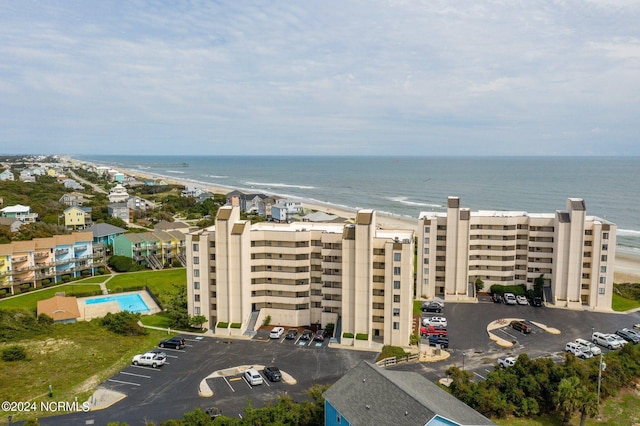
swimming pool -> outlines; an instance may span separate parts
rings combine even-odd
[[[136,313],[147,313],[151,311],[140,295],[136,293],[137,294],[126,294],[114,295],[85,300],[86,305],[92,305],[114,301],[118,302],[121,310]]]

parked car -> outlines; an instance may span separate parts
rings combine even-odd
[[[640,334],[633,330],[627,328],[623,328],[616,331],[616,334],[621,337],[627,341],[632,343],[637,345],[640,341]]]
[[[300,340],[311,340],[313,337],[313,331],[308,329],[305,329],[302,333]]]
[[[630,342],[626,340],[622,337],[616,334],[611,333],[611,334],[608,335],[612,337],[612,338],[620,343],[620,348]]]
[[[443,308],[438,302],[426,302],[422,304],[421,309],[422,312],[441,313]]]
[[[284,332],[284,328],[282,327],[274,327],[271,331],[269,337],[272,339],[279,339],[282,335]]]
[[[516,298],[517,304],[522,305],[528,305],[528,301],[525,296],[521,295],[517,295]]]
[[[278,367],[274,366],[269,366],[264,368],[263,372],[266,378],[273,382],[281,381],[282,377],[281,373]]]
[[[316,341],[323,342],[324,340],[323,330],[317,330],[314,336],[313,340]]]
[[[583,350],[582,346],[575,342],[568,342],[565,347],[565,351],[571,353],[577,357],[584,359],[590,358],[594,355],[593,354],[590,350]]]
[[[592,342],[598,345],[612,349],[617,349],[621,348],[622,344],[616,339],[611,335],[599,332],[594,332],[592,335]]]
[[[511,367],[511,366],[515,365],[516,361],[517,360],[513,357],[503,357],[498,359],[498,365],[503,368]]]
[[[531,333],[531,327],[523,321],[515,320],[510,322],[510,326],[515,330],[525,334]]]
[[[426,317],[422,319],[422,324],[425,326],[431,325],[446,328],[447,326],[447,319],[444,317]]]
[[[516,305],[517,303],[517,301],[515,295],[512,293],[504,293],[503,298],[505,304],[512,305]]]
[[[296,329],[289,329],[287,332],[286,336],[285,334],[285,339],[291,340],[296,338],[298,334],[298,330]]]
[[[434,334],[428,336],[429,345],[439,345],[444,348],[448,348],[449,344],[449,342],[448,337],[443,335]]]
[[[579,345],[580,345],[583,351],[589,351],[595,356],[599,356],[602,352],[600,348],[591,342],[587,341],[588,340],[578,338],[574,341]]]
[[[543,306],[543,302],[542,297],[535,296],[531,301],[531,306],[537,307],[541,307]]]
[[[636,324],[632,327],[635,329],[640,330],[640,323]]]
[[[437,335],[445,336],[448,334],[446,329],[441,327],[431,326],[433,325],[428,325],[426,326],[422,326],[420,329],[420,333],[422,336],[426,336]]]
[[[153,353],[163,357],[166,358],[166,353],[160,349],[155,348],[153,349],[148,351],[148,353]]]
[[[165,364],[166,358],[158,354],[149,352],[133,356],[132,363],[133,365],[150,366],[154,368],[160,367]]]
[[[185,341],[183,338],[175,337],[171,337],[173,338],[165,339],[160,341],[159,346],[161,348],[168,348],[181,349],[185,347]]]
[[[247,370],[246,370],[244,374],[244,377],[247,382],[252,386],[259,385],[263,384],[263,379],[259,372],[255,369],[251,368]]]
[[[214,419],[222,415],[222,410],[216,407],[210,407],[205,410],[205,413],[210,416],[211,419]]]
[[[495,303],[503,303],[503,297],[499,294],[493,294],[491,297],[492,301]]]

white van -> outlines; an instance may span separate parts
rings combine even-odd
[[[263,384],[263,378],[260,374],[256,369],[251,368],[247,370],[246,370],[244,374],[245,379],[251,386],[259,385]]]

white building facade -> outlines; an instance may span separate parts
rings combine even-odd
[[[484,282],[486,292],[492,284],[509,285],[525,284],[531,290],[535,279],[543,275],[546,301],[562,307],[607,311],[611,311],[616,240],[616,225],[600,218],[586,215],[586,207],[583,199],[571,198],[567,200],[566,209],[552,213],[532,214],[524,212],[483,211],[475,212],[460,207],[460,198],[448,197],[447,212],[421,213],[419,219],[418,243],[417,296],[427,298],[439,297],[448,300],[475,300],[474,283],[478,277]]]
[[[239,207],[226,206],[219,209],[215,226],[190,233],[187,237],[188,310],[190,315],[204,315],[208,322],[204,326],[215,330],[216,334],[240,334],[258,327],[270,315],[272,325],[295,326],[336,324],[336,331],[341,332],[342,343],[365,347],[373,342],[407,347],[412,329],[414,242],[414,230],[385,230],[377,228],[375,210],[362,210],[357,213],[356,224],[317,224],[303,223],[281,224],[264,222],[255,224],[241,220]]]

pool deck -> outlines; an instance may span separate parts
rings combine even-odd
[[[114,301],[88,305],[86,303],[87,300],[102,298],[108,296],[102,295],[100,296],[96,296],[77,299],[78,307],[80,314],[78,321],[90,321],[91,319],[104,317],[108,313],[116,313],[121,312],[120,304],[116,301]],[[149,309],[149,312],[141,313],[144,315],[149,315],[161,312],[161,310],[145,289],[140,291],[112,294],[109,296],[116,296],[124,294],[139,294],[142,299]]]

